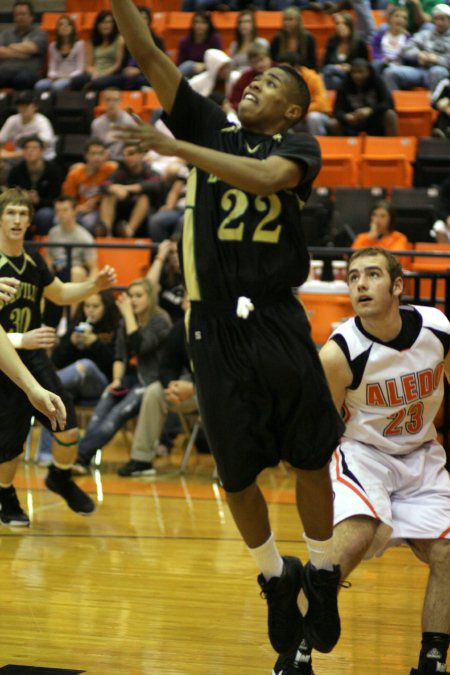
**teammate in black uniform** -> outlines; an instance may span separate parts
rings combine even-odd
[[[327,463],[344,427],[333,405],[310,334],[306,315],[290,290],[308,277],[309,260],[301,225],[301,209],[320,167],[320,148],[312,137],[286,132],[308,112],[309,92],[302,78],[290,67],[275,67],[258,76],[245,90],[238,113],[242,128],[231,126],[222,110],[192,91],[170,59],[158,51],[131,0],[112,0],[113,12],[127,44],[156,91],[166,114],[165,120],[177,139],[166,137],[151,126],[121,127],[119,137],[141,141],[144,148],[152,148],[161,154],[179,156],[195,167],[188,178],[182,250],[184,276],[191,307],[187,321],[189,342],[203,421],[234,519],[261,572],[258,580],[269,606],[269,636],[274,649],[282,653],[303,632],[319,651],[331,651],[340,634],[336,595],[341,572],[333,563],[332,538],[332,494]],[[281,458],[290,462],[296,471],[298,503],[311,560],[303,569],[298,558],[280,556],[271,532],[266,503],[255,479],[264,468],[277,465]],[[303,621],[296,602],[301,588],[310,602]]]
[[[24,237],[32,217],[32,204],[26,192],[13,188],[0,195],[0,273],[6,277],[14,277],[20,281],[17,291],[9,301],[1,303],[0,322],[19,352],[22,360],[40,384],[47,389],[60,395],[67,409],[67,425],[64,431],[59,425],[54,435],[58,447],[54,450],[54,462],[50,468],[45,482],[48,488],[63,497],[71,509],[82,514],[91,513],[95,508],[93,500],[75,484],[71,477],[71,466],[76,457],[79,433],[77,427],[73,403],[65,393],[45,349],[52,339],[48,328],[41,328],[41,297],[61,305],[73,303],[113,285],[116,279],[114,270],[106,266],[95,279],[77,284],[64,284],[53,275],[37,252],[28,253],[23,250]],[[19,457],[29,430],[33,407],[21,390],[0,372],[0,521],[5,524],[20,526],[29,526],[29,518],[20,506],[13,484]],[[48,419],[38,411],[36,415],[43,424],[49,427]]]

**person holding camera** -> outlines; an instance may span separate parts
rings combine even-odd
[[[126,292],[120,295],[116,303],[122,318],[116,339],[111,381],[106,387],[94,411],[84,437],[80,442],[77,461],[73,468],[75,473],[82,475],[88,473],[90,463],[97,450],[103,448],[114,436],[127,420],[137,416],[146,386],[158,379],[160,359],[164,342],[171,328],[171,321],[167,313],[158,306],[155,286],[147,279],[137,279],[130,284]],[[136,367],[130,366],[130,359],[136,360]]]

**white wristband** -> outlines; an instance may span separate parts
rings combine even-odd
[[[21,349],[23,344],[23,334],[21,333],[7,333],[7,335],[11,343],[15,349]]]

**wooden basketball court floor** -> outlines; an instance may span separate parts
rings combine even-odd
[[[16,481],[19,497],[33,519],[30,529],[1,527],[0,534],[1,623],[0,644],[0,675],[8,664],[24,667],[13,670],[14,674],[83,672],[94,675],[269,675],[276,658],[266,637],[266,606],[259,596],[254,565],[236,531],[220,488],[211,479],[213,467],[210,456],[192,456],[186,477],[179,476],[180,451],[156,462],[160,473],[155,477],[125,479],[117,477],[116,468],[127,459],[127,449],[119,444],[107,449],[101,470],[78,481],[97,500],[97,512],[87,519],[72,513],[58,497],[45,489],[43,482],[46,470],[31,463],[22,465]],[[420,641],[420,610],[428,570],[406,549],[394,549],[378,560],[364,563],[352,576],[353,588],[341,591],[340,604],[343,628],[341,641],[330,655],[314,655],[315,675],[407,675],[416,664]],[[270,503],[272,523],[282,553],[307,557],[294,504],[293,476],[278,468],[264,472],[260,483]]]

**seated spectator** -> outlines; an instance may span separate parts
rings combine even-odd
[[[308,8],[317,11],[324,11],[328,14],[334,14],[342,12],[349,8],[353,9],[355,14],[356,24],[355,28],[358,35],[366,44],[370,44],[372,37],[375,32],[375,24],[371,9],[382,7],[376,6],[387,2],[387,0],[375,0],[372,2],[369,0],[338,0],[336,3],[329,0],[313,0],[313,2],[309,3]]]
[[[290,65],[297,70],[306,82],[310,95],[310,102],[307,115],[298,123],[293,128],[294,131],[306,131],[313,135],[327,135],[331,117],[330,118],[331,108],[328,96],[324,83],[320,74],[313,70],[301,65],[299,54],[292,52],[288,52],[285,54],[281,54],[279,63],[285,65]]]
[[[220,36],[213,24],[211,17],[207,12],[201,11],[196,11],[192,18],[189,34],[179,42],[177,58],[176,63],[183,75],[188,78],[200,73],[206,68],[203,61],[206,50],[211,48],[222,50],[222,41]]]
[[[434,224],[430,234],[439,243],[448,243],[450,240],[450,177],[445,179],[444,179],[439,188],[439,208],[438,206],[439,219]]]
[[[73,470],[80,474],[88,473],[89,465],[97,450],[103,448],[114,436],[127,420],[137,416],[146,386],[157,380],[159,373],[159,367],[163,346],[171,327],[171,321],[167,314],[157,305],[155,288],[147,279],[138,279],[129,285],[127,292],[120,295],[116,303],[122,317],[116,341],[111,381],[107,386],[98,403],[79,447],[78,460]],[[129,366],[131,357],[136,357],[137,364],[135,371]]]
[[[117,162],[107,160],[107,151],[105,145],[100,139],[93,137],[86,142],[85,149],[85,163],[78,163],[72,166],[67,175],[62,188],[62,194],[76,198],[76,215],[77,221],[93,234],[100,220],[99,211],[101,196],[101,185],[117,168]]]
[[[46,116],[38,112],[38,106],[33,91],[21,91],[16,99],[16,104],[18,113],[14,114],[7,118],[0,131],[0,158],[10,160],[18,159],[23,157],[23,147],[20,145],[23,139],[32,135],[37,136],[41,139],[44,145],[44,151],[43,156],[45,160],[50,161],[56,157],[55,147],[56,143],[56,137],[50,121]],[[12,143],[14,147],[12,150],[8,150],[3,147],[8,143]]]
[[[114,76],[115,85],[121,89],[126,90],[138,90],[144,87],[148,87],[151,85],[143,74],[135,59],[130,53],[126,45],[124,46],[124,57],[121,72]],[[157,47],[165,52],[165,47],[163,39],[152,30],[152,14],[149,7],[138,5],[139,12],[146,23]]]
[[[193,413],[198,411],[198,403],[190,369],[190,364],[186,346],[186,337],[184,321],[181,317],[172,327],[165,342],[158,374],[158,379],[146,388],[144,394],[133,439],[130,460],[118,470],[118,474],[123,477],[151,475],[156,473],[153,463],[169,412]]]
[[[395,211],[391,205],[385,201],[379,201],[372,209],[370,213],[370,223],[368,232],[358,234],[352,244],[352,249],[360,249],[368,247],[378,247],[392,251],[410,250],[412,247],[406,236],[402,233],[395,230]],[[408,268],[409,264],[409,259],[402,259],[402,266]]]
[[[49,230],[48,240],[49,244],[61,244],[61,246],[46,248],[44,257],[48,266],[56,276],[64,282],[70,281],[76,283],[86,281],[88,277],[94,277],[98,273],[96,249],[90,248],[71,248],[70,268],[65,244],[94,244],[94,238],[86,229],[76,223],[76,203],[74,197],[60,196],[55,201],[55,217],[57,224]],[[63,314],[63,307],[47,300],[44,311],[44,324],[57,328]]]
[[[370,63],[363,59],[355,59],[351,65],[351,69],[337,91],[333,112],[333,118],[329,124],[330,131],[335,135],[355,136],[362,132],[376,136],[397,136],[397,117],[391,96],[380,76],[376,74]]]
[[[435,28],[427,30],[422,30],[411,37],[402,49],[400,55],[402,65],[391,65],[383,71],[383,77],[390,91],[399,89],[406,90],[416,87],[426,87],[433,91],[441,79],[449,77],[450,59],[450,5],[437,4],[432,11],[432,17]]]
[[[435,6],[439,4],[440,0],[389,0],[386,9],[387,16],[395,7],[404,7],[407,12],[407,30],[412,35],[421,30],[430,28],[430,24],[432,20],[432,12]]]
[[[102,185],[101,190],[103,195],[100,206],[101,220],[108,236],[114,235],[128,237],[147,236],[146,222],[151,208],[159,208],[163,195],[165,187],[161,178],[144,160],[144,152],[136,142],[127,140],[124,144],[123,153],[123,159],[119,167]]]
[[[114,357],[115,340],[120,316],[116,306],[114,294],[110,289],[87,297],[76,309],[67,331],[60,339],[52,354],[52,360],[58,369],[58,375],[65,389],[72,395],[74,402],[98,400],[112,378],[112,368]],[[51,460],[52,434],[42,427],[37,454],[38,464],[48,464]]]
[[[21,144],[23,152],[23,159],[13,166],[8,175],[7,183],[8,187],[20,187],[28,192],[34,207],[33,225],[38,235],[46,235],[53,224],[54,216],[53,202],[60,195],[62,183],[62,173],[58,163],[44,159],[44,142],[40,137],[31,135],[22,139]]]
[[[27,0],[15,0],[13,10],[14,26],[3,29],[0,33],[0,88],[10,87],[16,90],[31,89],[44,72],[45,57],[47,50],[47,34],[39,28],[33,24],[34,12],[32,3]]]
[[[434,90],[431,97],[431,101],[434,108],[440,112],[434,125],[433,132],[433,136],[441,138],[450,138],[450,78],[443,78],[438,84]]]
[[[114,125],[136,124],[133,117],[122,109],[122,95],[120,90],[114,87],[108,87],[104,92],[103,97],[103,101],[105,108],[105,113],[95,118],[91,124],[91,136],[101,139],[108,151],[109,158],[116,161],[121,161],[124,142],[116,137]]]
[[[255,77],[263,72],[272,66],[272,60],[270,54],[270,48],[259,42],[254,42],[249,49],[248,54],[250,66],[247,70],[245,70],[231,88],[229,99],[230,103],[236,111],[242,98],[243,93],[245,89]]]
[[[302,64],[311,69],[316,69],[317,65],[316,58],[316,46],[314,36],[304,28],[300,10],[295,7],[289,7],[283,10],[282,17],[282,28],[276,34],[271,42],[271,56],[273,61],[278,61],[281,54],[288,52],[286,51],[298,53]]]
[[[230,73],[230,58],[225,52],[215,49],[207,49],[204,55],[205,70],[189,80],[190,86],[198,93],[206,97],[214,93],[226,94],[225,93]]]
[[[57,224],[52,227],[48,234],[48,242],[52,244],[61,244],[61,246],[47,248],[44,256],[47,264],[57,277],[65,281],[79,282],[96,275],[98,271],[97,266],[97,254],[95,248],[71,248],[71,269],[68,268],[68,259],[65,244],[94,244],[95,240],[89,232],[76,222],[76,202],[73,197],[61,195],[55,201],[55,219]]]
[[[167,312],[171,318],[173,323],[184,316],[183,307],[183,301],[185,294],[179,256],[178,247],[181,237],[175,233],[169,240],[162,241],[159,245],[157,255],[153,258],[151,266],[147,274],[147,278],[155,287],[158,294],[158,305]]]
[[[177,172],[167,193],[166,199],[164,203],[155,213],[151,214],[148,220],[148,230],[149,236],[154,243],[161,242],[168,239],[174,234],[181,234],[183,225],[185,206],[186,183],[188,174],[188,169],[185,163],[179,162]]]
[[[344,13],[335,15],[334,19],[336,26],[335,33],[329,37],[327,41],[321,70],[324,78],[326,89],[337,89],[350,71],[352,61],[357,58],[369,60],[369,55],[367,46],[363,39],[355,32],[354,23],[351,15]]]
[[[399,7],[393,9],[388,16],[388,24],[383,25],[377,30],[372,39],[372,64],[379,74],[389,65],[396,63],[400,63],[400,55],[401,51],[410,37],[406,27],[407,23],[407,13],[404,7]]]
[[[250,62],[248,52],[253,43],[256,42],[269,46],[269,42],[265,38],[257,37],[257,32],[254,11],[247,9],[241,11],[238,16],[236,25],[235,36],[229,47],[229,52],[231,59],[230,67],[231,71],[231,84],[237,80],[240,74],[245,70],[250,67]]]
[[[56,40],[50,43],[48,50],[48,60],[47,77],[36,82],[35,89],[40,92],[49,90],[56,91],[60,91],[66,89],[70,84],[71,78],[83,73],[85,69],[85,59],[86,53],[84,41],[77,38],[77,33],[74,20],[68,15],[62,15],[58,20],[56,28]]]
[[[115,84],[114,76],[121,71],[124,54],[124,39],[119,35],[116,23],[110,10],[102,10],[97,14],[92,31],[91,39],[86,44],[86,68],[84,73],[71,78],[71,89],[76,90],[87,89],[102,90]]]

